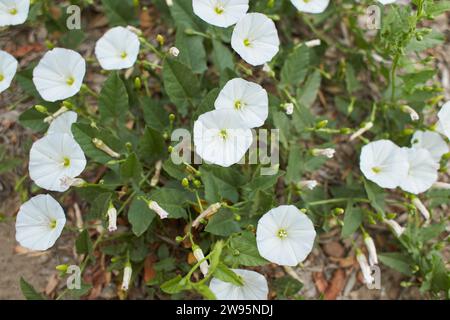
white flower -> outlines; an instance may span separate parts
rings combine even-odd
[[[321,148],[315,148],[317,149],[313,149],[312,152],[313,156],[324,156],[328,158],[333,158],[335,153],[335,150],[331,148],[319,149]]]
[[[21,24],[25,22],[28,16],[30,4],[30,0],[0,0],[0,27],[12,25],[17,25]]]
[[[379,2],[384,5],[394,3],[398,0],[376,0]]]
[[[371,284],[374,282],[374,278],[371,274],[371,269],[367,261],[367,259],[365,255],[358,249],[357,252],[357,260],[360,266],[361,271],[363,275],[363,282],[366,284]]]
[[[378,264],[378,260],[377,253],[374,241],[373,240],[368,234],[364,234],[364,242],[368,251],[369,255],[369,262],[371,266]]]
[[[37,195],[26,202],[21,206],[16,219],[16,239],[20,244],[22,246],[31,250],[46,250],[54,245],[54,244],[59,237],[62,231],[66,221],[65,215],[63,209],[57,201],[49,195]]]
[[[406,176],[403,177],[399,182],[400,189],[415,194],[421,193],[429,189],[437,181],[439,165],[432,157],[430,153],[425,149],[419,148],[404,148],[407,158],[409,168]]]
[[[194,13],[203,20],[208,23],[220,27],[228,27],[234,24],[240,20],[247,12],[249,8],[249,0],[192,0],[193,9]]]
[[[71,129],[72,124],[76,122],[77,120],[77,113],[76,113],[72,111],[67,111],[58,116],[52,120],[48,129],[47,134],[60,133],[60,134],[65,133],[71,136],[73,136]]]
[[[423,216],[426,221],[430,220],[430,213],[428,210],[419,198],[413,196],[412,203],[419,211]]]
[[[0,50],[0,93],[9,88],[17,70],[18,64],[17,60],[11,55],[8,53],[4,51]],[[1,22],[1,17],[0,20]]]
[[[446,138],[450,138],[450,100],[443,105],[438,113],[439,123],[439,131],[441,131],[448,137]]]
[[[126,291],[128,290],[132,274],[132,268],[130,264],[128,263],[127,263],[124,269],[123,276],[122,287],[121,285],[122,290]]]
[[[225,167],[228,167],[240,161],[243,157],[253,142],[253,136],[251,130],[247,128],[245,124],[237,114],[225,109],[212,111],[202,114],[194,124],[194,143],[197,154],[206,161]]]
[[[244,285],[240,286],[214,278],[211,281],[209,287],[218,300],[268,300],[268,286],[267,281],[264,276],[254,271],[239,269],[232,269],[241,279]]]
[[[400,237],[402,235],[405,230],[405,228],[401,227],[395,220],[391,219],[384,219],[383,222],[385,222],[392,230],[396,235],[398,237]]]
[[[176,47],[171,47],[169,50],[169,54],[174,57],[178,57],[180,53],[180,50]]]
[[[256,236],[258,250],[262,257],[274,263],[281,265],[294,266],[303,261],[312,250],[316,234],[313,224],[309,218],[297,208],[291,205],[282,205],[271,210],[261,217],[258,223]]]
[[[148,204],[149,209],[150,209],[157,213],[160,218],[160,219],[164,219],[168,217],[169,215],[169,213],[165,210],[155,201],[150,200],[150,201]]]
[[[196,259],[198,262],[203,260],[200,265],[200,271],[202,272],[203,276],[205,276],[207,275],[209,270],[209,266],[207,261],[202,250],[199,246],[195,246],[193,249],[193,254]]]
[[[413,136],[411,142],[413,148],[423,148],[429,151],[433,159],[438,163],[443,155],[449,152],[449,148],[447,144],[440,134],[436,132],[430,131],[416,131]]]
[[[272,60],[272,58],[279,52],[279,40],[276,27],[273,21],[263,14],[259,13],[249,13],[239,20],[233,31],[231,41],[232,48],[248,63],[254,66],[261,65]]]
[[[258,127],[263,125],[268,116],[268,96],[266,90],[258,84],[239,78],[235,78],[227,82],[219,94],[214,104],[216,109],[224,109],[231,113],[234,113],[238,115],[248,128]]]
[[[86,70],[86,63],[82,56],[78,53],[72,50],[61,48],[55,48],[46,53],[33,71],[33,81],[39,93],[44,100],[52,102],[65,99],[74,96],[80,90]]]
[[[407,156],[406,152],[389,140],[380,140],[366,144],[362,149],[360,157],[360,168],[366,178],[374,182],[384,188],[396,188],[402,179],[406,177],[409,168]]]
[[[111,204],[110,205],[107,212],[108,218],[108,231],[111,232],[116,231],[117,229],[117,211],[115,207]]]
[[[311,13],[315,14],[322,13],[328,7],[330,0],[291,0],[291,3],[301,12]]]
[[[132,67],[136,61],[139,51],[140,45],[138,37],[135,33],[123,27],[119,26],[108,30],[97,42],[95,48],[95,54],[102,68],[106,70],[115,70],[126,69]]]
[[[79,175],[84,169],[86,165],[86,158],[81,148],[75,140],[69,134],[50,134],[36,141],[32,146],[30,152],[29,170],[31,179],[39,186],[47,190],[63,192],[69,188],[63,182],[66,177],[73,178]]]

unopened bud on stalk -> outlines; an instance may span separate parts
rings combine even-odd
[[[275,75],[275,73],[270,66],[267,63],[263,65],[262,71],[266,73],[271,77],[274,77]]]
[[[363,238],[364,236],[364,242],[368,251],[369,255],[369,262],[370,266],[374,266],[374,265],[378,264],[378,260],[377,253],[374,241],[373,240],[367,233],[364,233]]]
[[[136,90],[140,90],[142,87],[142,83],[140,77],[136,77],[134,80],[134,86]]]
[[[328,120],[322,120],[318,122],[317,123],[315,127],[317,128],[315,129],[320,129],[325,128],[328,124]]]
[[[108,231],[111,232],[116,231],[117,229],[117,211],[113,205],[114,204],[110,203],[109,208],[107,212],[108,218]]]
[[[173,6],[173,0],[166,0],[167,7],[168,6],[170,7]]]
[[[179,49],[175,47],[171,47],[169,50],[169,54],[174,57],[178,57],[178,56],[180,53]]]
[[[69,109],[67,107],[63,106],[61,108],[56,111],[56,112],[49,116],[44,119],[45,124],[46,123],[50,123],[59,116],[64,113],[68,111]]]
[[[440,182],[435,182],[432,186],[433,188],[442,189],[450,189],[450,183]]]
[[[114,158],[119,158],[120,156],[120,154],[114,151],[108,146],[100,139],[96,138],[93,138],[92,141],[95,146],[100,150],[106,153],[110,156]]]
[[[222,204],[218,202],[211,205],[204,211],[193,221],[192,226],[192,227],[197,228],[201,220],[208,217],[212,216],[214,214],[221,208]]]
[[[333,158],[335,153],[335,150],[331,148],[319,149],[321,148],[317,148],[312,150],[312,155],[315,156],[324,156],[328,158]]]
[[[189,187],[189,180],[187,178],[183,178],[181,182],[182,186],[186,188]]]
[[[412,203],[419,211],[423,216],[426,221],[430,220],[430,214],[428,210],[418,197],[415,197],[415,195],[412,199]]]
[[[407,105],[403,105],[402,107],[401,105],[401,110],[406,113],[408,113],[412,121],[416,121],[420,119],[419,115],[414,109]]]
[[[121,285],[122,290],[126,291],[128,290],[132,274],[132,268],[130,263],[128,262],[125,266],[123,276],[122,287]]]
[[[165,40],[164,36],[163,36],[160,34],[159,33],[156,37],[156,40],[160,46],[163,46],[165,42]]]
[[[130,31],[134,33],[138,36],[142,36],[142,34],[143,34],[141,30],[133,26],[128,25],[127,28]]]
[[[62,265],[58,265],[54,268],[57,270],[61,272],[66,273],[68,269],[69,266],[66,264],[60,264]]]
[[[160,206],[156,201],[150,200],[148,203],[148,207],[156,213],[157,213],[160,218],[160,219],[164,219],[168,217],[169,215],[169,213]]]
[[[318,184],[316,180],[304,180],[297,183],[297,187],[300,189],[306,188],[310,190],[313,190]]]
[[[162,162],[160,159],[155,165],[155,173],[152,178],[150,182],[150,186],[153,187],[154,187],[158,184],[160,176],[160,174],[162,166]]]
[[[87,182],[84,180],[80,178],[74,178],[67,176],[65,176],[60,179],[60,183],[61,187],[67,187],[65,188],[76,187],[83,187],[85,186]]]
[[[286,114],[288,115],[292,115],[294,111],[294,104],[292,103],[286,103],[283,105],[283,109],[284,109]]]
[[[367,260],[366,256],[362,253],[360,249],[357,249],[356,253],[358,264],[359,262],[360,267],[363,277],[363,282],[366,284],[372,284],[375,280],[371,274],[371,269],[367,261]]]
[[[334,214],[337,215],[341,215],[345,213],[345,210],[342,208],[334,208],[333,211]]]
[[[35,105],[34,107],[37,111],[41,113],[48,114],[48,111],[47,107],[46,107],[42,105]]]
[[[349,140],[352,141],[362,135],[373,127],[373,123],[372,122],[368,122],[364,124],[364,126],[359,129],[350,136]]]
[[[319,39],[313,39],[315,40],[311,40],[304,43],[306,46],[307,47],[311,48],[313,47],[320,46],[321,44],[321,40]]]
[[[200,265],[200,271],[202,272],[203,276],[206,276],[208,273],[209,269],[209,265],[205,258],[204,254],[202,250],[199,246],[195,245],[193,247],[193,254],[197,261],[198,262],[204,260]]]
[[[400,237],[403,233],[406,230],[398,224],[395,220],[391,219],[384,219],[383,221],[389,226],[396,235],[398,237]]]

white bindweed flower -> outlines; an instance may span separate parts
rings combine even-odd
[[[107,212],[108,220],[108,230],[109,232],[113,232],[117,230],[117,211],[115,207],[111,204],[110,205]]]
[[[315,156],[324,156],[328,158],[333,158],[335,154],[335,149],[329,148],[322,149],[318,148],[314,149],[312,149],[312,155]]]
[[[366,178],[374,182],[384,188],[396,188],[402,179],[406,177],[409,168],[407,156],[406,152],[389,140],[379,140],[377,141],[369,143],[362,148],[360,159],[360,168]]]
[[[135,63],[139,52],[140,44],[138,37],[135,33],[124,27],[119,26],[108,30],[97,42],[95,46],[95,54],[102,68],[106,70],[116,70],[131,68]]]
[[[330,0],[291,0],[291,3],[301,12],[311,13],[316,14],[321,13],[325,11],[329,4]]]
[[[422,202],[418,197],[413,197],[412,199],[412,203],[419,211],[423,216],[426,221],[429,221],[430,219],[430,213],[423,203]]]
[[[180,50],[176,47],[171,47],[169,50],[169,54],[174,57],[178,57],[180,53]]]
[[[200,271],[202,272],[203,276],[206,276],[208,273],[209,269],[209,265],[206,259],[202,250],[199,246],[194,246],[193,250],[193,254],[197,261],[198,262],[202,261],[200,264]]]
[[[364,242],[368,251],[369,255],[369,262],[370,266],[372,266],[378,264],[378,260],[377,253],[374,241],[366,232],[363,236],[364,238]]]
[[[319,183],[315,180],[303,180],[305,181],[301,181],[296,185],[301,189],[306,188],[310,190],[313,190],[318,184]]]
[[[129,289],[129,285],[131,280],[132,272],[132,268],[129,262],[125,266],[123,274],[123,279],[122,284],[121,286],[122,290],[126,291]]]
[[[238,22],[247,12],[249,8],[249,0],[192,0],[193,9],[194,13],[203,20],[208,23],[220,27],[228,27]]]
[[[447,144],[440,134],[436,132],[430,131],[416,131],[412,137],[411,144],[413,148],[421,148],[425,149],[429,151],[433,159],[438,163],[443,155],[449,152],[449,148]]]
[[[425,149],[421,148],[404,148],[407,157],[408,165],[408,173],[400,180],[399,185],[402,190],[415,194],[419,194],[429,189],[437,181],[439,165],[432,157],[430,153]]]
[[[72,124],[76,122],[77,120],[77,113],[72,111],[68,111],[61,114],[52,120],[48,129],[47,134],[59,133],[61,134],[65,133],[71,136],[73,136],[71,129]]]
[[[395,3],[397,0],[377,0],[378,2],[384,5],[389,4]]]
[[[156,214],[157,213],[160,218],[160,219],[164,219],[168,217],[169,215],[169,213],[161,207],[160,206],[156,201],[150,200],[148,204],[149,209],[153,210]]]
[[[366,284],[371,284],[373,283],[375,279],[374,278],[371,274],[371,269],[367,261],[367,259],[365,255],[358,249],[357,250],[357,260],[360,266],[361,271],[363,276],[363,282]]]
[[[12,25],[17,25],[21,24],[25,22],[28,16],[30,4],[30,0],[0,0],[0,27]]]
[[[80,54],[72,50],[61,48],[55,48],[45,54],[33,71],[33,81],[39,93],[44,100],[52,102],[65,99],[74,96],[80,90],[86,70],[86,62]]]
[[[258,84],[239,78],[236,78],[228,81],[220,92],[216,100],[214,105],[217,110],[224,109],[239,116],[246,127],[251,128],[258,127],[263,125],[268,116],[268,96],[266,90]]]
[[[216,278],[212,279],[209,287],[218,300],[267,300],[269,291],[267,281],[264,276],[254,271],[239,269],[232,269],[240,278],[244,285],[238,286],[229,282],[225,282]]]
[[[443,105],[438,113],[439,123],[439,131],[441,131],[448,137],[446,138],[450,138],[450,100]]]
[[[204,160],[224,167],[228,167],[238,162],[243,158],[253,141],[253,136],[251,131],[237,114],[224,109],[207,112],[201,115],[194,123],[194,141],[196,153]]]
[[[272,60],[273,57],[278,53],[280,44],[276,27],[273,21],[263,14],[259,13],[249,13],[244,16],[235,26],[232,34],[231,43],[233,49],[248,63],[254,66],[261,65]]]
[[[399,225],[396,220],[390,219],[384,219],[383,222],[387,224],[396,235],[398,237],[400,237],[403,233],[405,230],[405,228]]]
[[[10,54],[4,51],[0,50],[0,93],[9,88],[17,70],[18,64],[17,60]]]
[[[16,219],[16,239],[20,245],[31,250],[38,250],[42,251],[52,247],[61,234],[66,221],[64,210],[56,200],[46,193],[45,195],[37,195],[26,202],[21,206]]]
[[[256,236],[258,250],[261,256],[274,263],[287,266],[295,266],[306,259],[307,255],[311,252],[316,234],[312,221],[296,207],[291,205],[283,205],[270,210],[262,216],[258,223]]]
[[[63,181],[68,178],[73,178],[79,175],[84,169],[86,165],[86,158],[81,148],[75,140],[69,134],[50,134],[34,142],[31,148],[30,153],[29,170],[31,179],[40,187],[49,190],[63,192],[69,188]]]

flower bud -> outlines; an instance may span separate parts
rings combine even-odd
[[[395,220],[391,219],[384,219],[383,221],[389,226],[396,235],[398,237],[400,237],[403,233],[406,230],[398,224]]]
[[[165,40],[164,36],[163,36],[160,34],[159,33],[156,37],[156,40],[160,46],[163,46],[165,42]]]
[[[377,253],[374,241],[373,240],[366,232],[363,237],[364,237],[364,242],[368,251],[369,255],[369,260],[370,266],[372,266],[378,264],[378,260]]]
[[[297,187],[300,189],[306,188],[310,190],[313,190],[318,184],[316,180],[305,180],[297,183]]]
[[[363,282],[366,284],[372,284],[374,281],[375,280],[371,274],[371,269],[367,261],[367,259],[365,255],[358,249],[357,250],[357,260],[360,266],[361,271],[363,276]]]
[[[114,151],[108,146],[100,139],[96,138],[93,138],[92,141],[95,146],[100,150],[106,153],[110,156],[114,158],[120,158],[120,154]]]
[[[130,263],[127,263],[125,266],[123,274],[123,279],[121,289],[122,287],[122,290],[126,291],[128,290],[132,274],[132,268]]]
[[[111,202],[109,208],[107,212],[108,218],[108,231],[111,232],[116,231],[117,229],[117,211]]]
[[[423,216],[426,221],[429,221],[430,219],[430,213],[423,203],[421,201],[419,198],[414,196],[412,199],[412,203],[419,211]]]
[[[195,245],[193,247],[193,254],[197,261],[198,262],[202,260],[204,260],[200,265],[200,271],[202,272],[203,276],[206,276],[208,273],[209,269],[209,265],[207,261],[203,259],[205,259],[204,254],[202,250],[199,246]]]
[[[169,50],[169,54],[174,57],[178,57],[178,56],[180,53],[179,49],[175,47],[171,47]]]
[[[321,149],[317,148],[312,150],[312,155],[315,156],[324,156],[328,158],[333,158],[335,153],[335,150],[331,148],[329,148]]]
[[[135,77],[134,82],[134,86],[136,90],[140,90],[142,87],[142,83],[140,77]]]
[[[168,217],[169,215],[169,213],[165,210],[155,201],[150,200],[148,204],[149,209],[150,209],[157,213],[160,218],[160,219],[164,219]]]
[[[38,112],[46,114],[48,113],[48,111],[47,107],[46,107],[42,105],[35,105],[34,107]]]
[[[181,183],[183,187],[187,188],[188,186],[189,188],[189,180],[187,178],[183,178]]]

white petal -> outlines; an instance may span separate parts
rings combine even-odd
[[[243,286],[237,286],[231,283],[225,282],[216,278],[213,278],[209,286],[211,290],[215,295],[218,300],[267,300],[268,294],[268,285],[264,276],[254,271],[239,269],[233,269],[233,271],[243,279]]]
[[[67,111],[62,114],[52,121],[47,132],[47,134],[59,133],[65,133],[71,136],[73,136],[71,130],[71,125],[77,121],[77,113],[76,113],[72,111]]]
[[[49,195],[39,195],[32,198],[23,204],[20,209],[16,219],[16,239],[20,244],[22,246],[32,250],[46,250],[54,245],[55,241],[59,238],[65,224],[66,220],[64,212],[62,208],[56,200]]]
[[[33,145],[30,151],[30,155],[29,170],[31,179],[40,187],[49,190],[62,192],[67,190],[67,186],[60,182],[66,177],[74,178],[80,174],[84,169],[86,165],[86,159],[81,148],[75,140],[69,134],[62,134],[54,133],[46,136],[36,141]],[[69,164],[64,166],[65,159],[69,160]]]
[[[97,42],[95,48],[95,54],[102,68],[106,70],[118,70],[132,67],[136,61],[139,51],[140,45],[139,40],[137,35],[126,28],[118,26],[120,27],[115,27],[107,31]]]
[[[398,0],[376,0],[379,2],[384,5],[394,3]]]
[[[0,0],[0,27],[11,25],[17,25],[21,24],[25,22],[28,16],[30,4],[30,0]]]
[[[279,40],[276,27],[273,21],[263,14],[257,13],[248,13],[235,25],[232,35],[231,44],[234,50],[248,63],[255,66],[262,65],[267,62],[271,61],[274,56],[279,52]]]
[[[11,55],[8,53],[4,51],[0,50],[0,80],[1,78],[0,85],[0,93],[9,88],[14,77],[16,73],[18,64],[17,60]],[[1,18],[0,16],[0,20],[1,22]]]
[[[450,138],[450,100],[443,105],[438,113],[439,123],[439,129],[448,137],[446,138]]]
[[[408,158],[409,168],[407,176],[400,181],[400,187],[405,191],[416,194],[421,193],[429,189],[437,181],[439,165],[432,157],[430,153],[425,149],[419,148],[405,148]]]
[[[310,219],[296,207],[291,205],[283,205],[271,210],[261,217],[258,223],[256,236],[258,249],[261,256],[270,261],[281,265],[294,266],[305,260],[308,255],[312,250],[316,233],[313,225]],[[286,237],[280,238],[277,233],[282,229],[286,232]]]
[[[299,11],[303,12],[316,14],[321,13],[328,7],[330,0],[311,0],[307,1],[303,0],[291,0],[291,2]]]
[[[224,167],[228,167],[238,162],[243,158],[253,141],[253,136],[251,130],[247,128],[238,115],[228,110],[223,109],[208,112],[200,116],[194,124],[194,142],[197,154],[204,160]],[[226,133],[226,139],[220,135],[223,129]]]
[[[360,168],[366,178],[374,182],[384,188],[396,188],[402,179],[406,176],[408,169],[408,162],[406,152],[389,140],[379,140],[365,145],[362,149],[360,157]]]
[[[416,131],[413,136],[411,142],[413,148],[423,148],[429,151],[435,161],[440,161],[441,157],[445,154],[449,152],[449,148],[447,144],[440,134],[436,132],[430,131]]]
[[[252,128],[262,126],[267,118],[268,114],[268,96],[266,90],[258,84],[250,82],[240,78],[236,78],[227,82],[225,86],[224,86],[215,102],[215,109],[226,109],[231,112],[236,113],[246,125],[248,128]],[[240,107],[236,107],[237,103]]]
[[[54,48],[54,49],[46,53],[33,71],[33,81],[39,93],[44,100],[53,102],[59,100],[63,100],[73,96],[80,90],[86,70],[86,65],[85,61],[80,54],[72,50],[60,48]]]
[[[220,27],[228,27],[234,24],[240,20],[247,12],[249,7],[249,0],[192,0],[193,9],[194,13],[203,20],[210,24]]]

